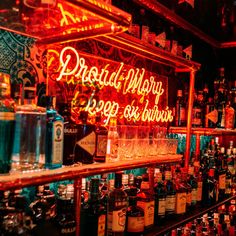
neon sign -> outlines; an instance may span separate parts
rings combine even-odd
[[[127,122],[133,121],[138,122],[170,122],[173,120],[173,116],[172,112],[167,105],[165,101],[166,97],[165,89],[162,83],[167,84],[163,80],[159,79],[158,75],[149,72],[142,68],[136,68],[125,65],[123,62],[118,63],[113,61],[98,63],[100,65],[91,65],[91,59],[82,53],[79,53],[74,47],[66,46],[61,51],[57,60],[59,60],[59,68],[57,68],[57,75],[54,79],[59,83],[64,83],[75,86],[80,85],[91,88],[94,93],[91,93],[86,105],[83,107],[92,117],[99,111],[105,118],[105,124],[108,124],[111,117],[117,116]],[[78,98],[80,94],[80,91],[75,91],[74,99]],[[99,100],[95,95],[94,91],[98,91],[99,95]]]

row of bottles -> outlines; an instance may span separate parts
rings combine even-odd
[[[215,175],[211,167],[206,174],[203,167],[197,166],[195,161],[195,166],[189,166],[188,170],[182,168],[179,164],[175,166],[162,165],[155,169],[154,174],[154,182],[153,189],[150,185],[151,181],[152,170],[148,168],[148,173],[145,173],[141,176],[136,176],[122,172],[115,172],[115,179],[109,178],[105,173],[101,178],[93,177],[89,180],[83,178],[82,185],[81,208],[80,217],[80,235],[141,235],[153,228],[154,225],[161,226],[164,221],[172,219],[187,212],[190,212],[200,206],[210,206],[218,201],[218,199],[228,197],[235,193],[236,189],[235,183],[235,179],[231,178],[230,193],[222,190],[220,181],[219,174]],[[32,235],[36,236],[45,234],[45,232],[53,232],[52,235],[75,235],[75,229],[74,188],[73,184],[58,184],[55,194],[48,185],[38,186],[34,194],[31,194],[31,201],[26,201],[25,196],[18,191],[8,191],[2,192],[0,199],[0,208],[1,214],[0,223],[1,231],[6,235]],[[234,206],[233,214],[235,214],[235,204]]]
[[[230,87],[226,82],[224,72],[224,68],[220,68],[218,77],[214,81],[214,96],[211,96],[206,84],[203,90],[195,91],[192,112],[192,127],[220,128],[233,129],[236,127],[236,121],[235,117],[236,109],[236,86],[235,82]],[[175,113],[174,126],[186,126],[188,101],[187,103],[188,96],[187,91],[179,90],[178,89],[175,110],[174,108]]]
[[[234,199],[229,202],[218,207],[218,208],[203,215],[186,224],[175,229],[170,232],[166,233],[165,236],[207,236],[205,235],[212,236],[217,236],[215,235],[224,236],[234,236],[236,233],[236,200]]]

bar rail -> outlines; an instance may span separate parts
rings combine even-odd
[[[177,154],[175,155],[160,155],[150,158],[141,159],[135,160],[122,160],[117,162],[107,163],[98,163],[87,165],[79,165],[70,166],[52,170],[43,170],[35,172],[4,174],[0,175],[0,190],[17,189],[23,188],[23,187],[39,185],[47,183],[60,181],[67,180],[74,180],[79,178],[108,173],[119,171],[152,166],[160,164],[171,164],[179,162],[182,160],[182,155]]]

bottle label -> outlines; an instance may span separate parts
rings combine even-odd
[[[225,110],[225,128],[232,129],[234,128],[235,118],[235,112],[233,108],[231,107],[226,107]]]
[[[196,204],[197,200],[198,195],[197,197],[198,191],[197,193],[197,188],[195,189],[194,187],[192,190],[191,196],[192,194],[192,201],[191,199],[192,204]]]
[[[225,189],[226,187],[226,175],[224,174],[220,175],[219,176],[219,189]]]
[[[175,209],[176,200],[176,196],[174,195],[167,195],[166,200],[166,212],[170,214],[170,213],[174,213]]]
[[[62,163],[63,155],[63,142],[64,130],[63,132],[64,125],[62,121],[55,121],[53,124],[53,141],[52,158],[52,164],[60,164]]]
[[[94,155],[95,151],[95,133],[94,131],[92,132],[83,138],[81,140],[77,141],[77,144],[91,155]]]
[[[188,193],[187,194],[186,203],[189,205],[191,205],[192,199],[192,193],[190,192]]]
[[[134,217],[130,216],[128,218],[127,228],[127,232],[136,233],[145,231],[144,230],[144,217],[142,216],[138,217]]]
[[[98,232],[97,236],[105,236],[105,231],[106,219],[106,215],[104,214],[102,215],[100,215],[98,219],[98,228],[97,232]]]
[[[69,234],[75,233],[76,229],[76,227],[73,227],[69,228],[62,228],[61,231],[62,236],[64,234],[68,235]]]
[[[218,111],[215,109],[209,113],[206,114],[206,121],[208,119],[214,123],[215,125],[217,123],[218,119]]]
[[[197,201],[201,201],[202,199],[202,187],[203,183],[202,182],[198,182],[197,195]]]
[[[144,223],[145,227],[147,227],[154,224],[154,201],[147,202],[139,201],[137,202],[137,206],[141,207],[144,211]]]
[[[165,198],[161,198],[159,199],[158,200],[158,216],[165,216],[166,204],[166,199]]]
[[[192,124],[195,125],[200,126],[202,125],[202,121],[201,117],[202,113],[202,109],[198,108],[193,108],[193,115]]]
[[[155,40],[159,45],[161,48],[165,48],[166,40],[166,34],[167,33],[164,32],[160,33],[160,34],[156,36]]]
[[[124,232],[125,228],[126,216],[126,207],[116,211],[112,211],[108,213],[108,226],[107,224],[108,230],[109,230],[113,232]]]
[[[176,214],[181,214],[186,212],[186,192],[184,193],[177,193],[176,196],[176,206],[175,210]]]
[[[118,139],[113,139],[115,140],[109,139],[107,141],[107,153],[106,153],[109,157],[113,158],[117,158],[118,156]]]
[[[8,121],[11,120],[15,120],[15,113],[13,112],[0,112],[0,120],[4,120]]]
[[[226,186],[225,193],[227,194],[231,194],[231,179],[226,179]]]
[[[99,156],[104,156],[106,155],[107,141],[107,136],[105,135],[99,135],[98,133],[97,138],[97,145],[96,156],[101,157]]]

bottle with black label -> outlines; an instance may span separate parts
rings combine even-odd
[[[78,124],[78,128],[77,139],[75,147],[75,163],[90,164],[94,163],[95,145],[96,136],[95,133],[95,127],[93,124],[89,124],[87,123],[88,113],[85,111],[81,111],[79,119],[80,120],[80,124]]]
[[[208,128],[215,128],[216,126],[216,124],[218,120],[218,112],[213,101],[213,98],[211,97],[209,97],[207,102],[205,106],[205,120],[204,118],[205,123],[205,127]]]
[[[63,165],[70,165],[74,164],[75,160],[75,156],[74,149],[76,143],[76,139],[78,131],[78,127],[74,120],[73,120],[71,116],[71,112],[69,107],[67,103],[63,105],[62,104],[63,109],[61,113],[64,119],[64,136],[63,155]]]
[[[97,114],[96,119],[96,131],[95,129],[96,137],[95,153],[94,160],[96,162],[104,162],[106,161],[106,157],[107,139],[108,131],[105,127],[101,125],[101,115],[99,114]]]

